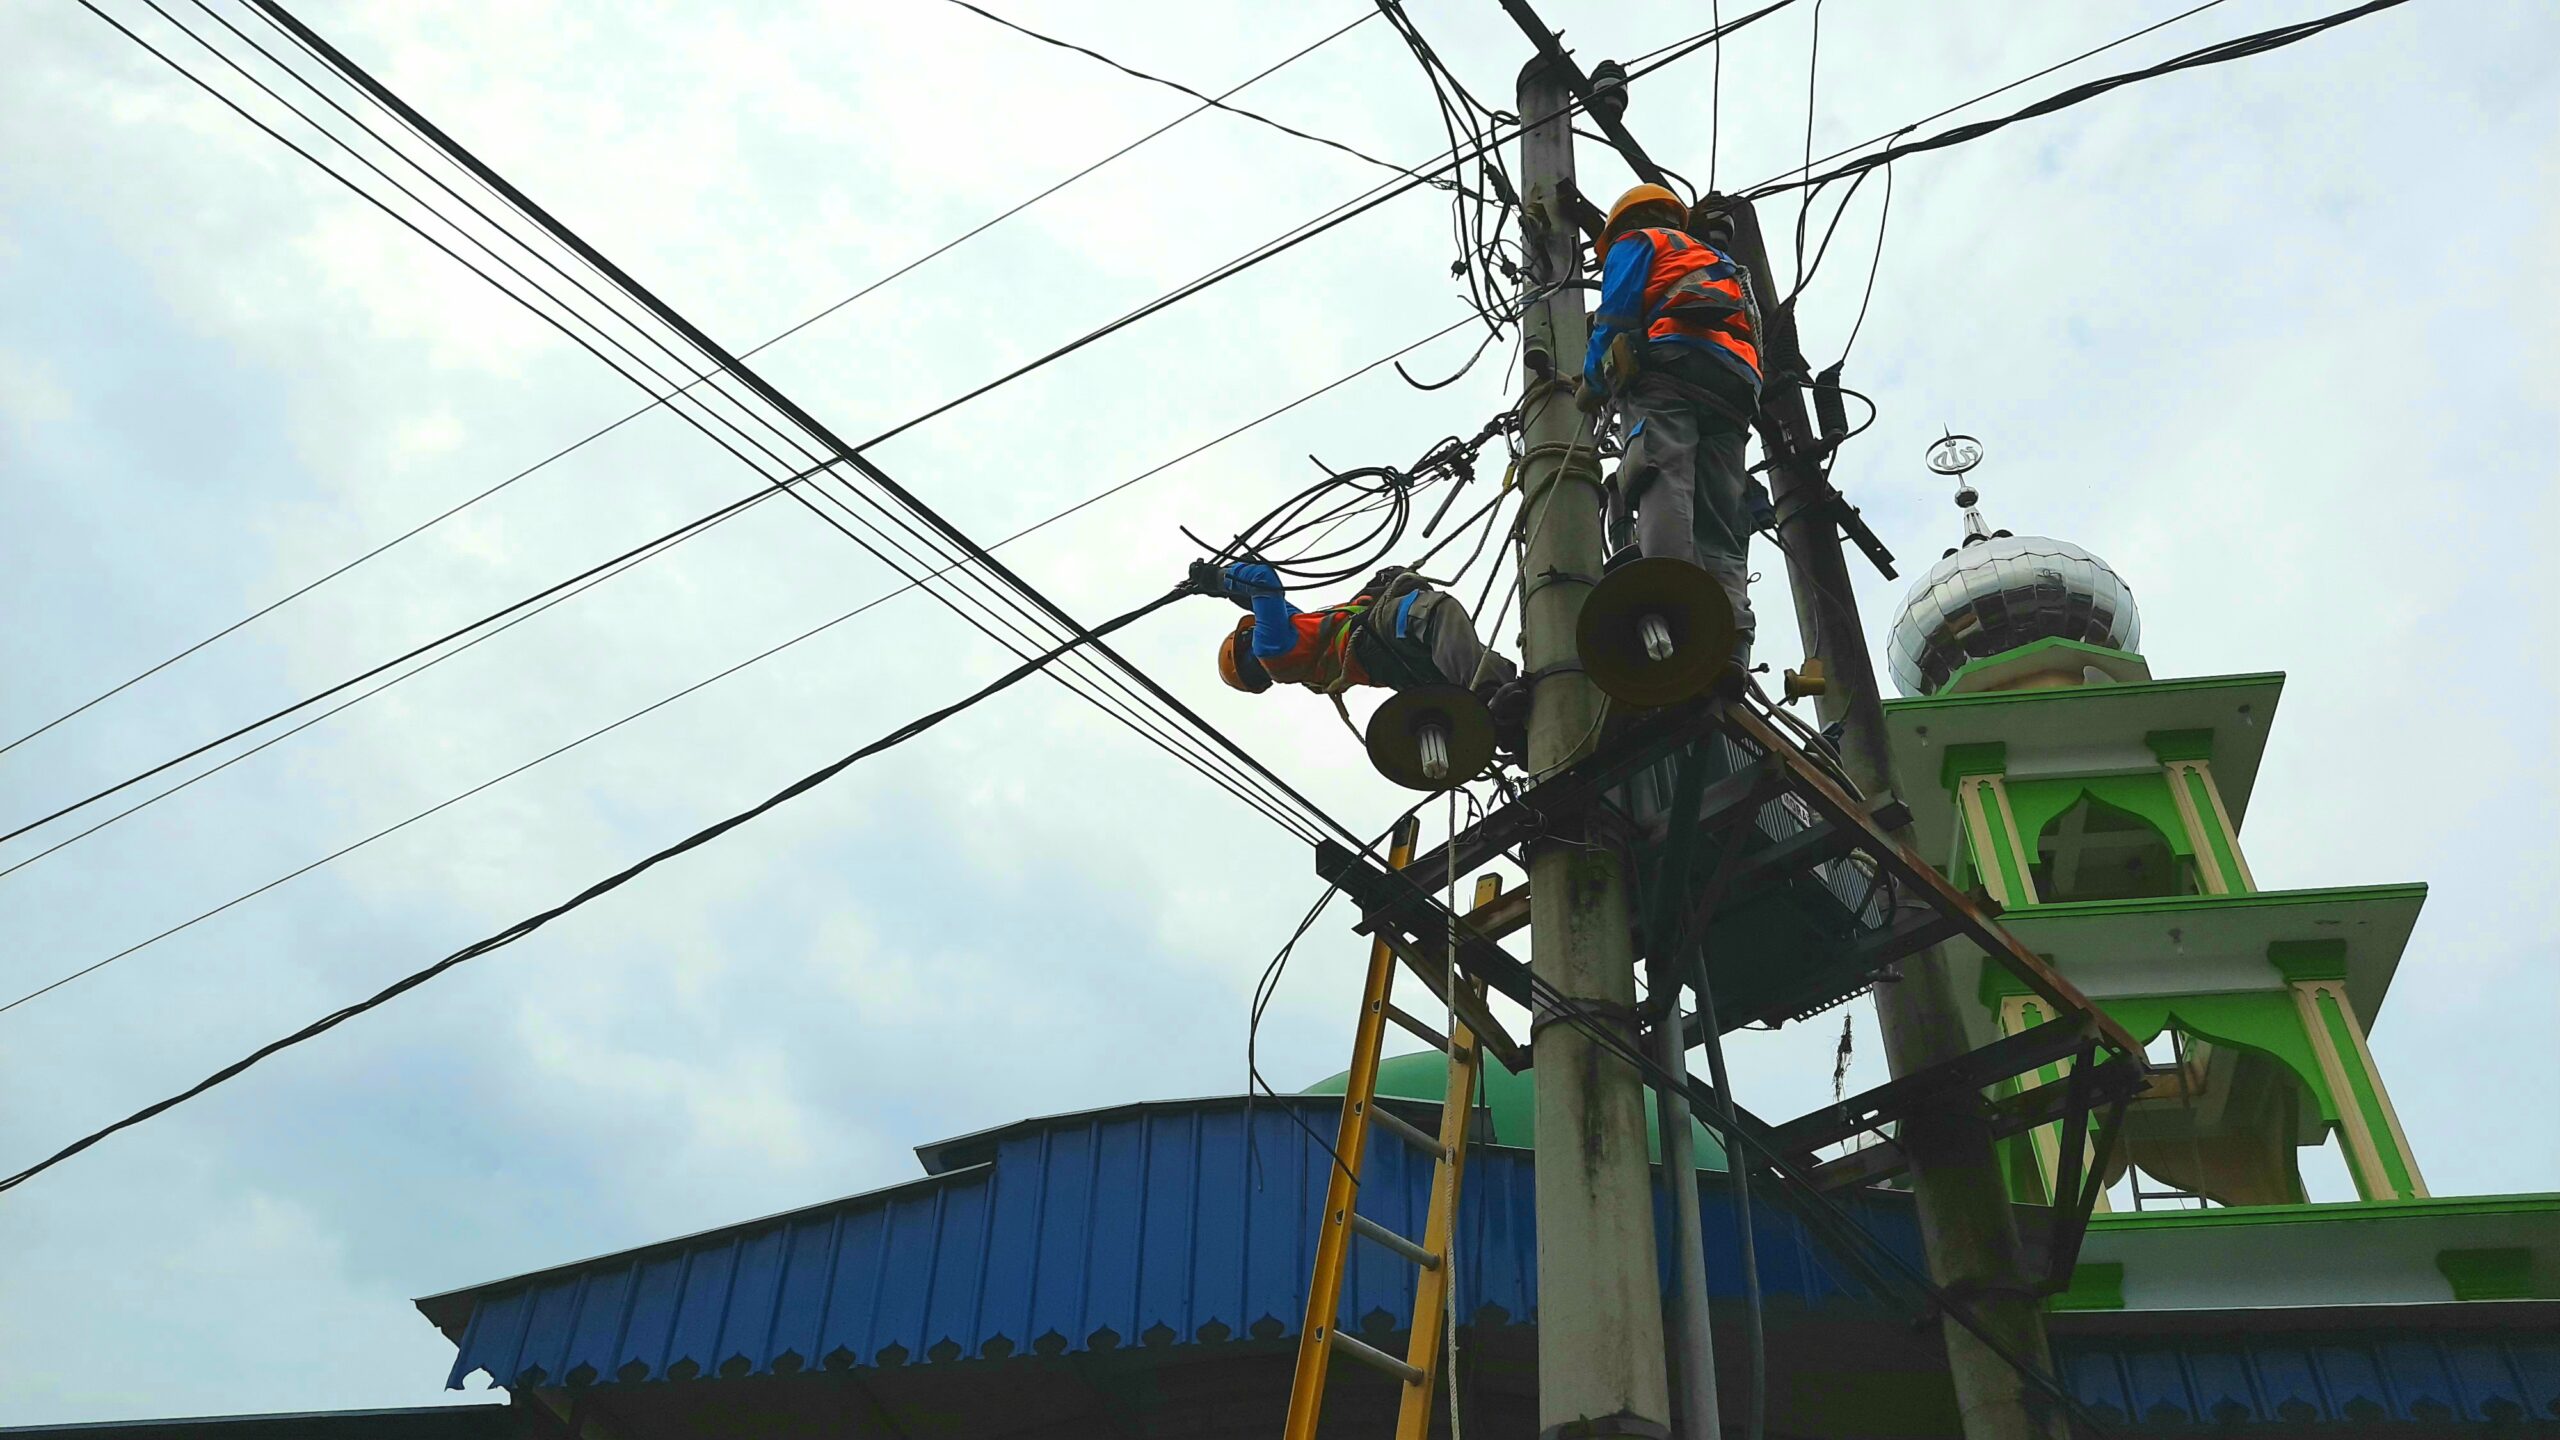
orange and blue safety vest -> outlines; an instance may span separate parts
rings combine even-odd
[[[1354,642],[1358,630],[1352,622],[1371,607],[1366,594],[1349,604],[1311,612],[1299,610],[1284,598],[1278,576],[1265,565],[1249,563],[1230,567],[1228,593],[1244,601],[1254,615],[1251,651],[1273,680],[1328,692],[1375,683]],[[1408,588],[1392,605],[1392,622],[1382,618],[1379,623],[1395,636],[1405,636],[1411,623],[1410,611],[1422,591]]]
[[[1609,388],[1602,364],[1612,342],[1620,335],[1641,334],[1650,346],[1677,346],[1712,356],[1757,392],[1761,380],[1755,310],[1737,267],[1727,256],[1684,232],[1667,228],[1644,228],[1627,232],[1614,243],[1605,258],[1600,300],[1591,329],[1584,374],[1591,385],[1605,392]]]
[[[1353,619],[1367,607],[1354,605],[1313,612],[1296,612],[1287,617],[1287,629],[1274,636],[1273,629],[1259,613],[1263,606],[1258,605],[1254,642],[1255,656],[1272,679],[1281,683],[1298,684],[1329,692],[1369,683],[1369,678],[1353,646]],[[1276,637],[1284,647],[1273,653],[1264,653],[1264,645]]]

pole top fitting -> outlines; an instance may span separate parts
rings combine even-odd
[[[1572,67],[1569,58],[1542,50],[1530,58],[1520,71],[1517,83],[1519,89],[1524,92],[1533,84],[1550,84],[1561,91],[1570,92]],[[1561,32],[1558,32],[1558,51],[1561,52]],[[1539,117],[1524,116],[1523,121],[1533,121]]]

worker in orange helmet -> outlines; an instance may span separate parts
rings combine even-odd
[[[1624,426],[1625,451],[1610,496],[1612,538],[1630,537],[1640,554],[1685,559],[1714,575],[1731,600],[1737,628],[1736,664],[1746,665],[1756,624],[1748,599],[1748,539],[1770,515],[1766,492],[1746,470],[1744,443],[1760,392],[1759,317],[1748,274],[1730,257],[1685,230],[1688,210],[1669,189],[1648,183],[1628,190],[1611,210],[1599,239],[1604,275],[1584,366],[1580,402],[1595,413],[1615,405]]]
[[[1195,588],[1216,590],[1249,612],[1218,645],[1218,666],[1222,680],[1233,689],[1259,694],[1277,682],[1297,684],[1338,699],[1343,691],[1366,684],[1399,690],[1429,685],[1457,685],[1484,697],[1493,710],[1498,734],[1513,731],[1526,719],[1526,689],[1510,686],[1518,671],[1511,661],[1483,644],[1463,603],[1404,567],[1390,567],[1373,576],[1347,604],[1306,612],[1287,601],[1283,584],[1270,565],[1250,562],[1218,566],[1195,565]]]

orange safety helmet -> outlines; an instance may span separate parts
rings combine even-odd
[[[1221,678],[1229,687],[1251,694],[1259,694],[1270,688],[1273,682],[1271,676],[1249,647],[1256,619],[1249,615],[1240,619],[1235,629],[1219,642],[1218,665]]]
[[[1679,217],[1670,222],[1673,229],[1685,223],[1688,208],[1672,191],[1660,185],[1641,184],[1626,191],[1617,201],[1609,213],[1599,241],[1599,250],[1604,255],[1624,231],[1635,227],[1629,223],[1631,213],[1649,206],[1669,206]]]

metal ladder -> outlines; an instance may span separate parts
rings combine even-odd
[[[1402,1383],[1397,1440],[1421,1440],[1428,1432],[1453,1279],[1450,1261],[1473,1097],[1483,1061],[1477,1037],[1461,1022],[1446,1037],[1391,1004],[1396,954],[1384,938],[1374,940],[1335,1145],[1341,1163],[1333,1166],[1323,1212],[1283,1440],[1314,1440],[1330,1361],[1337,1354],[1377,1369]],[[1409,1345],[1401,1360],[1335,1326],[1350,1243],[1355,1235],[1411,1261],[1419,1270]],[[1359,1214],[1356,1205],[1370,1122],[1435,1159],[1424,1235],[1418,1243]],[[1385,1025],[1390,1019],[1448,1054],[1450,1065],[1436,1138],[1374,1103]],[[1394,831],[1389,860],[1399,870],[1411,861],[1419,823],[1410,817]],[[1480,877],[1473,902],[1480,910],[1501,898],[1499,876]]]

